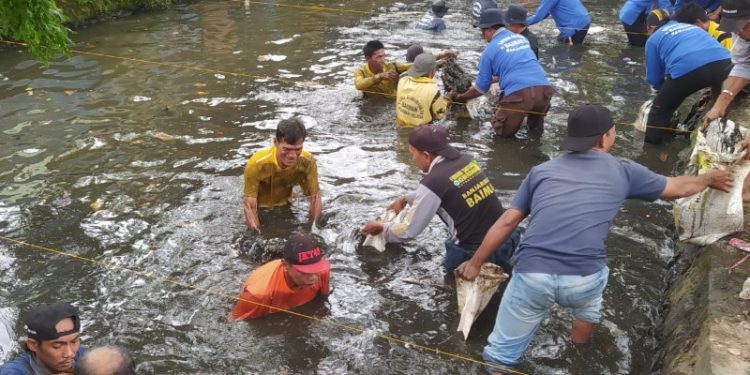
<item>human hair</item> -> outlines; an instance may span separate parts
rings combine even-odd
[[[694,24],[698,19],[702,22],[708,22],[709,19],[705,9],[696,3],[689,3],[682,6],[680,10],[675,13],[672,19],[678,22],[690,24]]]
[[[122,347],[113,345],[98,347],[88,351],[76,364],[75,369],[75,375],[135,375],[135,364],[131,356],[127,350]]]
[[[363,49],[364,57],[368,58],[372,57],[375,52],[376,51],[385,48],[383,44],[378,40],[372,40],[368,42],[367,42],[364,47]]]
[[[294,117],[280,121],[276,130],[276,141],[282,141],[288,144],[295,144],[306,138],[307,134],[305,126],[299,118]]]

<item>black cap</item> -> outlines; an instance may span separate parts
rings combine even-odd
[[[721,20],[718,29],[722,31],[733,32],[738,32],[744,27],[747,22],[750,22],[750,0],[722,0],[721,3],[722,8],[721,15]]]
[[[646,25],[653,26],[661,26],[670,21],[670,14],[668,10],[664,9],[655,9],[650,12],[646,18]]]
[[[503,12],[498,8],[489,8],[482,11],[479,18],[477,24],[474,24],[474,27],[482,29],[491,27],[497,25],[503,25],[505,24]]]
[[[75,333],[80,332],[80,322],[78,312],[71,304],[62,303],[47,304],[34,307],[26,314],[25,321],[25,329],[28,337],[36,340],[40,342],[57,339],[57,338]],[[55,325],[65,318],[72,318],[74,322],[74,329],[63,332],[57,332]]]
[[[505,14],[505,24],[514,24],[527,25],[527,9],[520,5],[511,4],[507,10]]]
[[[284,248],[284,260],[300,272],[309,273],[320,273],[330,269],[330,264],[324,256],[325,255],[320,243],[313,235],[300,232],[294,232],[288,239]]]
[[[592,148],[600,136],[610,130],[614,125],[611,113],[608,109],[602,106],[589,104],[585,104],[575,109],[569,114],[567,128],[567,135],[561,145],[562,148],[572,151],[586,151]]]
[[[460,155],[459,151],[448,144],[447,139],[447,131],[442,126],[434,125],[424,125],[418,127],[410,134],[408,142],[413,147],[421,151],[425,151],[440,155],[448,159],[457,159]]]

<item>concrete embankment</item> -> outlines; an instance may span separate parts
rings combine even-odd
[[[750,242],[750,229],[747,218],[750,213],[750,206],[746,205],[745,212],[746,222],[745,231],[727,237],[709,246],[701,247],[682,244],[678,249],[678,254],[670,266],[668,289],[665,294],[663,321],[656,333],[660,349],[653,367],[654,371],[661,374],[730,375],[750,375],[750,300],[743,300],[738,297],[745,279],[750,277],[750,261],[729,272],[729,268],[746,254],[728,245],[728,240],[734,236]],[[729,109],[728,118],[745,126],[750,126],[750,98],[742,98]]]
[[[67,18],[67,22],[73,26],[76,26],[102,18],[127,14],[133,11],[148,9],[156,9],[168,6],[177,1],[171,0],[57,0],[56,2]]]

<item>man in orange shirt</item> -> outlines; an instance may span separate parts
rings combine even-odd
[[[230,313],[229,320],[234,321],[256,318],[262,316],[302,305],[314,299],[319,294],[326,297],[329,293],[330,264],[325,257],[319,242],[310,234],[294,232],[285,245],[283,259],[273,260],[261,266],[251,273],[241,290],[239,299]]]

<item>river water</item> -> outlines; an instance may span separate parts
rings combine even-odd
[[[316,5],[374,13],[316,11],[230,1],[202,1],[100,23],[75,31],[76,50],[83,51],[46,67],[34,61],[24,50],[7,46],[0,51],[0,234],[198,287],[194,290],[128,271],[115,270],[0,240],[0,358],[18,354],[22,312],[35,304],[61,300],[74,301],[82,313],[85,345],[116,343],[131,349],[143,374],[311,374],[482,374],[481,365],[389,342],[381,334],[478,360],[494,321],[497,297],[477,322],[468,341],[455,331],[459,320],[453,291],[440,287],[445,228],[437,219],[414,243],[390,247],[382,254],[360,247],[359,225],[377,215],[391,200],[414,189],[421,175],[409,162],[405,132],[395,130],[393,103],[384,98],[363,98],[352,86],[352,72],[362,61],[361,46],[374,37],[385,41],[390,59],[402,59],[409,44],[417,40],[430,50],[457,49],[460,63],[472,71],[485,44],[471,25],[468,2],[449,1],[448,30],[439,36],[412,29],[425,9],[418,3],[321,0]],[[254,151],[269,145],[278,120],[300,115],[310,128],[305,147],[317,156],[326,223],[321,230],[332,265],[332,296],[297,309],[301,313],[357,328],[353,330],[281,313],[248,322],[228,324],[223,320],[234,302],[216,292],[235,297],[249,272],[280,250],[289,232],[309,229],[306,199],[298,199],[289,209],[261,210],[262,236],[246,234],[241,208],[243,164]],[[657,345],[652,332],[658,321],[666,268],[674,249],[670,204],[629,202],[621,209],[607,243],[611,273],[602,319],[591,347],[579,350],[568,345],[569,313],[556,308],[534,338],[520,371],[537,374],[649,374]],[[611,107],[620,123],[633,123],[641,103],[651,95],[644,78],[643,49],[629,48],[616,16],[619,2],[607,0],[587,5],[596,21],[585,46],[558,46],[550,20],[532,28],[540,37],[541,61],[557,90],[543,135],[509,140],[492,138],[487,122],[448,119],[452,142],[482,163],[506,205],[530,167],[557,155],[568,111],[586,101]],[[681,139],[664,148],[642,148],[639,134],[623,124],[613,154],[634,159],[667,174],[687,141]],[[247,74],[240,76],[89,54],[111,55]]]

